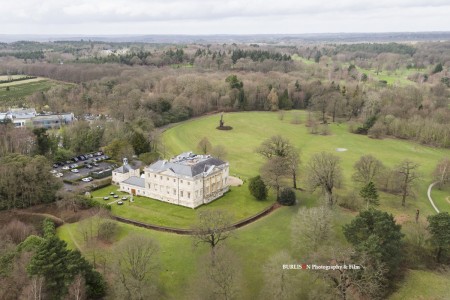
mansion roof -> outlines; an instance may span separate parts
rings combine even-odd
[[[155,172],[161,172],[169,170],[178,175],[182,175],[186,176],[193,177],[200,174],[204,172],[208,173],[215,167],[224,165],[227,163],[219,159],[215,158],[208,155],[197,155],[190,152],[185,152],[175,157],[169,161],[165,160],[160,160],[152,164],[148,168],[149,170]]]
[[[145,179],[139,177],[133,176],[123,181],[123,183],[132,185],[144,188],[145,186]]]
[[[138,168],[134,168],[134,167],[127,164],[125,165],[124,165],[114,170],[114,172],[121,173],[127,173],[131,170],[135,170]]]

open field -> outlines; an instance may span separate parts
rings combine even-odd
[[[229,213],[233,223],[256,214],[268,207],[274,202],[274,196],[270,195],[269,199],[262,201],[257,201],[250,195],[247,183],[240,187],[231,187],[229,192],[219,199],[195,209],[183,207],[144,197],[138,196],[134,196],[134,202],[125,201],[123,205],[112,204],[112,211],[114,215],[156,225],[180,228],[189,228],[195,223],[198,212],[208,209],[223,209]],[[109,196],[110,191],[118,194],[120,199],[123,196],[129,196],[129,194],[118,191],[118,186],[112,185],[108,187],[92,192],[92,195],[97,202],[108,203],[114,201],[112,197],[108,200],[103,200],[103,196]]]
[[[0,83],[0,88],[4,88],[7,86],[11,87],[17,85],[26,84],[34,82],[38,82],[40,81],[47,80],[46,78],[40,77],[36,77],[38,78],[26,79],[27,80],[14,81],[6,83]],[[0,80],[2,80],[1,78]]]
[[[14,82],[10,84],[0,84],[0,107],[6,107],[16,105],[21,105],[25,103],[25,98],[31,95],[36,92],[49,90],[53,86],[58,84],[52,81],[40,78],[40,80],[30,79],[31,82],[25,81],[20,81]],[[6,90],[6,86],[9,86],[9,90],[10,91]]]
[[[332,136],[320,136],[308,134],[304,124],[296,125],[290,123],[293,112],[288,112],[283,120],[278,120],[278,113],[258,112],[250,113],[231,113],[225,115],[225,124],[233,127],[232,131],[220,131],[213,129],[218,125],[219,115],[209,116],[182,123],[166,131],[163,136],[167,157],[184,151],[195,150],[198,141],[206,135],[213,145],[223,144],[227,149],[231,175],[237,174],[245,179],[256,175],[264,160],[253,151],[263,140],[275,134],[281,134],[290,139],[292,143],[302,151],[301,175],[299,179],[300,186],[305,187],[305,166],[313,154],[322,151],[333,152],[342,159],[343,174],[345,178],[344,187],[338,191],[340,196],[357,187],[350,180],[353,164],[363,154],[372,154],[391,167],[406,158],[420,162],[423,179],[417,186],[417,199],[407,199],[407,208],[402,207],[398,196],[381,193],[380,208],[394,214],[399,223],[413,221],[416,208],[421,209],[421,219],[434,212],[426,197],[426,190],[431,180],[431,172],[436,164],[442,157],[450,156],[450,150],[432,148],[405,141],[393,139],[374,140],[364,136],[348,133],[346,125],[331,124]],[[298,192],[299,205],[280,208],[267,216],[234,232],[234,237],[226,241],[229,247],[238,254],[242,275],[240,299],[257,299],[264,284],[264,264],[275,254],[286,249],[294,258],[294,263],[301,263],[306,254],[294,248],[290,241],[302,232],[293,233],[290,225],[299,208],[315,206],[319,204],[320,193]],[[142,233],[157,240],[160,245],[160,259],[161,267],[160,280],[167,299],[192,299],[188,292],[198,271],[197,263],[208,250],[206,244],[193,249],[191,237],[148,230],[119,223],[120,229],[116,241],[131,233]],[[127,201],[122,207],[113,203],[112,212],[118,215],[160,225],[187,227],[194,222],[197,210],[188,209],[145,198],[135,197],[136,202],[130,206]],[[436,272],[411,270],[392,299],[444,299],[448,289],[448,278]],[[229,194],[207,206],[197,209],[224,208],[237,216],[259,211],[270,204],[253,200],[248,194],[248,190],[245,183],[243,187],[233,188]],[[334,210],[332,225],[332,241],[342,245],[346,245],[341,226],[347,223],[357,214],[336,206]],[[84,248],[83,240],[78,229],[78,223],[58,227],[58,235],[69,243],[70,248],[80,248],[89,259],[89,250]],[[99,198],[118,188],[111,186],[91,193],[98,201],[107,202]],[[104,245],[103,253],[108,260],[114,260],[114,245]],[[338,152],[336,148],[346,148],[348,151]],[[304,122],[306,116],[304,112],[294,112],[301,114]],[[437,194],[432,196],[438,198],[441,192],[436,190]],[[444,210],[442,203],[438,202],[440,209]],[[299,286],[299,289],[307,289],[307,286]]]
[[[400,289],[389,298],[392,300],[401,300],[405,299],[418,300],[422,300],[426,299],[433,300],[448,299],[450,292],[450,275],[448,272],[442,273],[419,270],[409,270],[407,274],[404,282]]]
[[[295,125],[291,123],[293,113],[301,113],[303,124],[307,114],[301,110],[296,112],[287,112],[283,120],[279,120],[277,113],[261,112],[229,113],[224,116],[225,124],[234,127],[229,131],[215,130],[221,115],[213,115],[182,123],[167,130],[163,136],[167,157],[189,150],[196,151],[196,146],[202,137],[207,136],[213,146],[221,144],[225,146],[230,164],[230,174],[237,174],[244,178],[248,178],[257,175],[264,160],[255,151],[262,141],[274,135],[279,134],[289,139],[301,152],[301,161],[299,182],[301,187],[305,186],[305,176],[304,169],[311,156],[315,153],[324,151],[333,153],[341,158],[342,167],[345,180],[344,187],[340,192],[345,192],[355,187],[351,180],[354,164],[362,155],[371,154],[379,159],[387,166],[392,167],[407,158],[420,164],[420,171],[423,177],[416,189],[417,199],[407,199],[407,208],[401,207],[399,198],[392,195],[381,194],[381,202],[383,208],[395,214],[405,214],[412,217],[416,208],[427,214],[433,212],[426,195],[427,187],[432,180],[431,174],[438,161],[444,157],[450,157],[450,150],[428,147],[412,142],[402,140],[387,138],[381,140],[371,139],[366,136],[349,133],[345,124],[329,124],[332,134],[328,136],[314,135],[309,134],[304,124]],[[336,151],[337,148],[346,148],[348,151],[340,152]]]

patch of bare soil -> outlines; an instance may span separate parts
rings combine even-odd
[[[400,225],[405,223],[409,221],[411,221],[411,217],[407,215],[403,214],[401,214],[394,217],[394,218],[396,222],[396,223],[400,224]]]

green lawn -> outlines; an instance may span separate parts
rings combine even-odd
[[[450,186],[445,187],[440,190],[435,186],[432,190],[431,196],[433,200],[433,201],[440,211],[442,212],[446,211],[450,213]]]
[[[263,140],[275,134],[282,134],[291,140],[294,145],[302,151],[301,175],[299,179],[300,186],[304,186],[305,166],[312,154],[322,151],[332,152],[341,157],[345,181],[344,187],[337,192],[342,195],[355,188],[350,179],[354,162],[362,155],[371,154],[379,158],[388,166],[393,166],[407,157],[420,163],[423,180],[417,185],[417,199],[408,199],[406,208],[402,207],[399,197],[381,193],[380,209],[388,211],[404,221],[413,220],[416,208],[421,209],[421,218],[434,213],[427,199],[426,191],[431,179],[431,172],[438,161],[445,156],[450,156],[450,150],[437,149],[395,139],[373,140],[365,136],[349,134],[345,125],[331,125],[333,134],[329,136],[317,136],[308,134],[303,124],[297,125],[291,124],[291,112],[287,113],[284,120],[278,120],[278,113],[258,112],[249,113],[231,113],[225,115],[225,124],[234,127],[231,131],[215,131],[220,115],[209,116],[182,123],[166,131],[162,136],[168,156],[191,150],[195,151],[197,142],[206,135],[213,145],[223,144],[227,149],[230,166],[230,173],[246,178],[257,175],[263,160],[253,151]],[[263,266],[273,255],[282,250],[286,250],[292,254],[296,262],[302,262],[303,256],[292,247],[291,221],[301,206],[317,206],[320,193],[297,192],[300,205],[289,207],[283,207],[265,217],[234,232],[234,236],[226,242],[239,257],[243,274],[241,299],[257,299],[263,284]],[[135,204],[119,206],[113,203],[112,209],[114,214],[147,222],[166,226],[189,227],[194,221],[198,210],[221,207],[233,214],[236,220],[257,212],[270,205],[271,201],[261,203],[252,199],[245,184],[242,188],[232,188],[231,192],[209,205],[193,210],[137,196]],[[141,232],[158,240],[161,250],[161,271],[160,276],[162,287],[168,299],[187,299],[186,292],[188,286],[192,284],[191,279],[197,274],[196,263],[208,249],[206,245],[193,249],[191,237],[148,230],[120,223],[120,231],[117,240],[133,232]],[[392,299],[444,299],[448,292],[448,280],[445,276],[429,271],[414,271],[408,273],[401,288],[394,294]],[[332,225],[333,241],[339,244],[346,244],[342,231],[342,225],[348,223],[356,213],[335,206]],[[70,248],[79,247],[88,258],[90,252],[83,248],[83,242],[76,223],[63,225],[58,230],[58,235],[69,243]],[[118,188],[111,186],[92,193],[96,200],[105,203],[101,198]],[[103,250],[110,260],[114,258],[113,249],[110,245]],[[346,152],[337,152],[335,148],[348,148]],[[440,199],[439,191],[433,191],[433,196]],[[305,113],[301,112],[303,119],[304,124]]]
[[[152,224],[171,227],[182,228],[189,228],[195,223],[198,212],[207,209],[222,209],[228,212],[232,218],[232,222],[236,222],[256,214],[272,204],[275,198],[271,195],[268,200],[262,201],[257,201],[250,195],[247,184],[240,187],[231,187],[229,192],[219,199],[195,209],[187,208],[140,196],[134,197],[135,202],[131,203],[126,200],[123,205],[112,204],[112,212],[116,215]],[[109,192],[114,192],[121,196],[129,194],[117,191],[117,186],[113,185],[93,192],[92,195],[97,202],[108,203],[113,201],[112,196],[108,201],[103,200],[103,196],[109,196]]]
[[[168,157],[189,150],[196,151],[196,147],[201,138],[207,136],[213,146],[221,144],[226,147],[230,164],[230,173],[239,175],[245,178],[257,175],[264,160],[255,151],[262,141],[273,135],[280,134],[287,138],[301,151],[300,186],[304,186],[304,167],[314,153],[325,151],[333,153],[342,159],[342,166],[345,179],[343,193],[355,187],[351,180],[354,164],[362,155],[371,154],[381,160],[387,166],[392,167],[407,158],[420,164],[420,171],[423,175],[423,179],[417,186],[416,199],[407,199],[407,209],[401,207],[399,198],[391,195],[381,194],[382,208],[393,213],[413,214],[416,208],[427,214],[434,213],[426,197],[427,187],[432,180],[431,174],[438,161],[444,157],[450,157],[450,150],[429,147],[402,140],[388,138],[381,140],[371,139],[366,136],[349,133],[345,124],[330,124],[332,135],[327,136],[313,135],[309,134],[306,127],[302,124],[291,124],[292,112],[287,112],[283,120],[279,120],[278,113],[266,112],[243,112],[241,113],[228,113],[224,115],[225,124],[234,127],[229,131],[220,131],[215,129],[219,122],[220,115],[207,116],[183,123],[169,129],[164,133],[163,138]],[[337,152],[335,148],[345,148],[349,151]],[[301,110],[302,120],[304,124],[306,113]]]
[[[399,290],[390,297],[391,300],[401,300],[405,299],[416,300],[440,300],[449,299],[450,295],[450,273],[440,273],[428,271],[416,270],[409,270],[403,283]]]
[[[13,82],[9,84],[5,83],[0,85],[0,108],[2,107],[6,108],[10,106],[21,105],[26,104],[25,98],[31,95],[36,92],[43,92],[49,90],[53,86],[63,84],[68,86],[70,84],[64,83],[59,83],[55,81],[39,77],[39,78],[22,81]],[[9,87],[9,91],[5,88],[8,86]]]

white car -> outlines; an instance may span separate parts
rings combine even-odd
[[[72,169],[71,172],[75,173],[79,173],[79,170],[77,169]]]
[[[59,177],[63,177],[63,173],[57,173],[56,176]]]
[[[57,170],[51,170],[50,173],[55,174],[57,173]]]
[[[62,169],[64,170],[68,170],[71,168],[68,166],[63,166]]]
[[[90,178],[86,177],[87,178],[82,178],[82,181],[85,182],[89,182],[92,180]]]

